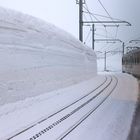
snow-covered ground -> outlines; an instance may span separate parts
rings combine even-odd
[[[126,140],[128,135],[137,100],[138,88],[137,80],[130,75],[124,74],[97,75],[96,57],[93,51],[85,46],[67,33],[53,26],[33,17],[21,14],[13,11],[0,8],[0,140],[32,140],[36,139],[43,140],[58,140],[63,138],[70,140],[93,140]]]
[[[96,57],[93,51],[85,46],[69,34],[62,30],[57,28],[50,24],[48,24],[43,21],[30,16],[26,15],[13,11],[0,8],[0,105],[25,99],[29,97],[35,96],[54,90],[66,87],[82,81],[87,80],[96,75],[97,71],[96,64]]]
[[[69,87],[34,97],[18,102],[5,105],[0,108],[0,136],[1,140],[4,140],[13,136],[19,133],[16,137],[11,138],[11,140],[22,140],[29,139],[38,135],[38,140],[43,140],[48,139],[53,140],[57,139],[61,136],[78,122],[83,117],[91,110],[96,108],[100,103],[108,94],[112,90],[116,83],[115,79],[110,83],[112,83],[107,90],[98,97],[91,102],[85,105],[79,110],[63,121],[59,123],[53,127],[47,132],[45,132],[45,129],[55,123],[61,118],[75,109],[88,100],[93,96],[97,95],[101,89],[96,89],[99,85],[103,84],[102,89],[110,82],[110,77],[108,74],[106,82],[106,76],[100,75],[102,76],[97,76],[91,79]],[[116,74],[115,77],[117,77],[118,81],[117,87],[113,91],[101,105],[88,117],[69,134],[64,139],[83,140],[87,139],[89,140],[94,138],[96,140],[113,140],[111,139],[120,140],[126,140],[129,133],[131,123],[135,108],[136,100],[137,102],[138,87],[137,80],[131,76],[124,74]],[[92,94],[81,100],[69,107],[69,105],[92,91],[94,91]],[[56,114],[55,113],[60,110],[61,111]],[[63,110],[61,110],[62,108],[67,108]],[[19,132],[24,131],[21,133]],[[54,114],[54,116],[51,115]],[[38,134],[41,133],[41,135]]]

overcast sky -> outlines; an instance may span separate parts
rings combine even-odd
[[[65,30],[73,35],[77,38],[78,38],[78,5],[76,5],[76,0],[0,0],[0,6],[20,11],[24,13],[29,14],[33,16],[38,17],[48,22],[52,23],[61,28]],[[117,37],[123,41],[128,41],[128,40],[140,38],[140,31],[139,27],[140,23],[140,15],[139,17],[140,9],[140,0],[101,0],[101,1],[112,17],[128,21],[134,26],[130,27],[125,26],[118,28],[118,32]],[[108,16],[97,0],[86,0],[86,2],[88,6],[90,11],[97,14],[100,14]],[[96,27],[96,32],[97,34],[106,35],[106,33],[103,27],[99,26]],[[110,36],[115,36],[116,31],[116,27],[112,29],[107,29],[108,33],[107,35]],[[91,34],[87,40],[89,46],[91,43]],[[89,29],[89,28],[85,30],[85,39],[88,33]],[[89,20],[90,18],[85,13],[84,17]],[[104,37],[96,36],[96,38],[102,38]],[[103,20],[102,18],[98,17],[98,19]],[[96,46],[100,46],[98,45],[96,44]],[[102,46],[104,45],[106,44],[102,44]],[[93,20],[95,20],[94,17]]]

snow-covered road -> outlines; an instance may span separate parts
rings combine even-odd
[[[137,98],[138,91],[138,87],[137,80],[131,76],[124,74],[118,74],[114,76],[107,75],[103,76],[104,75],[97,76],[91,79],[69,87],[38,96],[14,103],[8,104],[0,107],[0,124],[2,124],[0,127],[0,139],[5,140],[5,139],[18,140],[32,140],[36,139],[43,140],[49,139],[50,140],[60,139],[79,140],[91,139],[100,140],[110,140],[114,139],[118,140],[126,140],[128,135],[134,111]]]

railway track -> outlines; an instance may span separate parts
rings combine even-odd
[[[78,121],[73,125],[59,137],[55,140],[62,140],[69,134],[77,127],[85,120],[91,115],[93,114],[95,110],[103,104],[108,97],[109,97],[116,87],[118,83],[118,81],[116,77],[115,80],[116,78],[116,83],[112,89],[104,99],[94,108],[89,111],[89,112],[79,119],[79,121]]]
[[[86,114],[82,115],[82,117],[66,130],[57,138],[58,140],[63,139],[69,134],[89,116],[106,100],[113,91],[117,85],[117,80],[115,77],[111,77],[110,76],[106,77],[104,82],[96,88],[89,93],[82,97],[70,104],[64,107],[58,111],[46,117],[34,124],[19,132],[7,138],[7,140],[21,140],[21,136],[25,136],[25,139],[32,140],[39,138],[44,135],[48,132],[56,128],[61,124],[68,120],[73,116],[82,110],[87,106],[87,107],[97,98],[102,95],[103,92],[107,90],[112,83],[114,84],[110,91],[106,94],[108,95],[104,94],[101,98],[102,99],[98,104],[98,101],[94,108],[90,109]],[[35,134],[29,133],[33,130],[31,129],[37,129],[35,128],[40,127],[40,124],[42,129],[37,131]],[[115,81],[115,84],[112,82]],[[43,128],[42,126],[43,124]],[[26,136],[27,134],[27,138]]]

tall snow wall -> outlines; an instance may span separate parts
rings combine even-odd
[[[39,19],[21,13],[5,9],[0,7],[0,88],[1,104],[8,102],[12,102],[18,100],[23,99],[45,93],[54,90],[72,85],[82,81],[87,80],[95,76],[97,72],[96,57],[94,52],[86,46],[85,46],[71,35],[62,30],[57,28],[53,25],[47,23]]]

